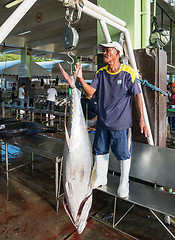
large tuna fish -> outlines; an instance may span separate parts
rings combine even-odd
[[[90,182],[92,162],[92,154],[91,145],[82,109],[80,100],[81,94],[79,90],[75,86],[75,82],[74,77],[70,77],[63,69],[60,64],[60,69],[64,77],[68,82],[72,88],[71,95],[70,114],[68,124],[68,131],[65,129],[66,138],[64,150],[63,161],[63,175],[64,195],[64,199],[63,201],[65,209],[76,228],[80,235],[84,229],[86,225],[88,216],[92,203],[92,189],[90,186]]]

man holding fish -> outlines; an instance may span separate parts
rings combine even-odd
[[[95,180],[93,184],[93,188],[96,188],[102,185],[107,185],[107,177],[109,158],[109,146],[119,162],[121,171],[120,182],[117,193],[119,197],[126,198],[129,193],[129,174],[131,162],[132,144],[131,128],[132,126],[132,100],[134,97],[134,102],[138,111],[139,117],[139,122],[141,133],[144,133],[145,137],[149,136],[149,132],[143,118],[143,107],[140,89],[136,78],[136,74],[132,68],[124,64],[120,64],[120,58],[123,54],[123,50],[121,46],[118,42],[112,42],[99,45],[99,50],[103,52],[104,61],[107,65],[99,69],[96,73],[93,82],[89,86],[84,80],[82,72],[82,67],[78,62],[74,69],[78,72],[77,77],[82,85],[83,88],[88,96],[93,96],[97,89],[98,93],[98,115],[96,132],[93,147],[93,153],[95,156],[95,162],[94,166]]]

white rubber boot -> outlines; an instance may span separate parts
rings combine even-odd
[[[105,154],[103,155],[96,155],[95,158],[95,163],[93,168],[93,172],[92,175],[94,175],[94,183],[92,183],[92,187],[93,189],[97,188],[102,185],[106,185],[107,183],[108,163],[109,165],[109,154]]]
[[[121,171],[120,182],[117,193],[118,197],[123,198],[127,198],[129,194],[129,176],[131,161],[131,159],[126,159],[128,160],[120,160],[120,169]]]

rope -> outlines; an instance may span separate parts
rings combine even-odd
[[[146,80],[137,79],[138,82],[142,85],[150,88],[154,91],[159,92],[165,96],[168,96],[168,94],[161,89],[157,87],[155,87],[155,86],[151,84]]]

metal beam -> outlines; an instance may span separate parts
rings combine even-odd
[[[12,30],[24,16],[35,3],[38,0],[24,0],[19,6],[10,16],[3,24],[0,28],[0,42],[1,44]]]

